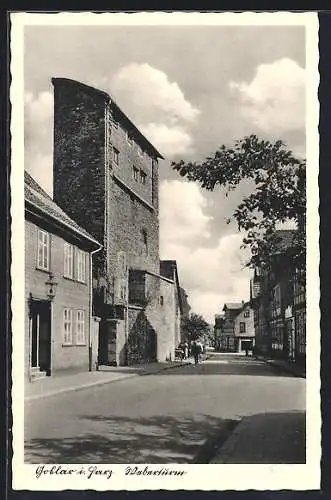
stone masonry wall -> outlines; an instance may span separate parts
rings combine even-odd
[[[150,152],[144,151],[143,144],[138,144],[139,140],[135,135],[134,132],[130,132],[128,124],[120,121],[114,127],[114,122],[117,118],[110,106],[110,116],[108,132],[109,132],[109,144],[110,150],[117,150],[119,154],[118,157],[118,163],[112,160],[112,167],[114,175],[120,177],[128,186],[145,200],[149,205],[157,206],[157,200],[155,196],[157,192],[153,194],[152,189],[155,178],[153,180],[153,166],[154,162]],[[145,173],[144,182],[141,181],[140,173]],[[109,155],[114,159],[113,151],[109,151]],[[155,158],[154,170],[157,170],[157,162]],[[133,174],[136,169],[136,175]],[[128,137],[132,138],[129,141]]]
[[[151,300],[146,309],[146,315],[149,322],[157,333],[157,358],[160,363],[170,358],[174,361],[176,337],[176,314],[175,310],[176,306],[174,298],[174,289],[175,285],[173,282],[150,275],[146,275],[147,289],[147,296],[148,294],[148,290],[152,290],[159,286],[159,293],[158,297],[155,293],[151,293]]]
[[[116,300],[120,273],[120,254],[124,253],[127,268],[147,270],[158,275],[160,271],[159,255],[158,182],[158,163],[155,152],[137,133],[127,120],[116,113],[116,109],[98,90],[88,89],[76,82],[71,82],[54,79],[54,191],[55,201],[74,219],[104,245],[104,249],[94,257],[93,268],[114,283],[113,296]],[[170,356],[174,357],[176,319],[174,285],[158,278],[152,278],[148,289],[151,296],[151,302],[146,308],[147,319],[157,334],[157,348],[160,361]],[[163,295],[163,306],[160,305],[160,295]],[[146,175],[141,180],[141,171]],[[102,270],[103,264],[107,268]]]
[[[116,274],[117,254],[121,251],[126,253],[128,268],[143,269],[159,273],[159,232],[158,209],[158,164],[156,158],[152,158],[151,153],[144,150],[144,145],[125,121],[121,121],[113,108],[109,105],[108,136],[107,147],[109,148],[108,155],[111,159],[111,166],[108,184],[108,239],[109,243],[108,258],[108,265],[110,274]],[[140,172],[145,173],[144,182],[141,182]],[[114,150],[118,156],[115,162]]]
[[[117,259],[118,252],[123,251],[126,255],[127,267],[150,271],[159,274],[159,224],[157,215],[153,209],[148,208],[140,201],[130,194],[131,193],[120,185],[116,180],[112,179],[109,191],[109,233],[108,258],[109,273],[115,275],[116,273]]]
[[[81,88],[65,81],[54,79],[54,141],[53,194],[55,202],[73,219],[84,228],[100,242],[104,241],[105,185],[105,122],[104,118],[105,110],[104,100],[98,96],[92,96]],[[94,258],[94,270],[96,274],[100,268],[102,273],[104,255],[102,250]]]
[[[89,90],[77,83],[54,79],[54,199],[67,213],[91,234],[104,244],[104,250],[95,255],[93,268],[96,271],[102,267],[103,262],[107,262],[108,275],[112,276],[116,275],[117,258],[119,251],[127,253],[127,265],[159,273],[159,232],[158,209],[158,162],[138,144],[135,137],[129,142],[125,124],[119,123],[115,128],[112,110],[98,91]],[[134,179],[133,166],[145,173],[145,182]],[[118,151],[118,162],[115,163],[114,150]]]

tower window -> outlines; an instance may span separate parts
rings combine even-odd
[[[142,170],[140,170],[140,182],[145,185],[146,183],[146,177],[147,177],[146,173]]]
[[[142,241],[146,255],[148,252],[148,243],[147,232],[144,228],[142,231]]]
[[[134,143],[134,141],[131,135],[127,132],[126,133],[126,140],[128,144],[132,146]]]
[[[118,165],[119,165],[119,155],[120,155],[119,151],[115,148],[113,148],[113,159],[115,164]]]
[[[134,165],[133,168],[133,179],[138,182],[139,172],[138,167],[137,169]]]

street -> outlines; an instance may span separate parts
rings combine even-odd
[[[284,419],[287,414],[305,411],[305,380],[291,376],[263,362],[243,356],[212,353],[209,359],[197,366],[185,365],[147,376],[141,376],[75,392],[55,396],[25,403],[25,461],[29,463],[169,463],[209,463],[215,451],[229,435],[242,417],[252,415],[282,412]]]

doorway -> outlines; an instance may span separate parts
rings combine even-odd
[[[116,356],[117,338],[117,321],[111,321],[103,320],[100,324],[99,347],[98,364],[101,365],[116,366],[117,364]]]
[[[31,316],[31,368],[38,368],[49,376],[51,373],[51,305],[50,301],[33,299],[30,306]]]

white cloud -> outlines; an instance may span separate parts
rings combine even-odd
[[[53,194],[53,159],[52,155],[39,153],[35,151],[26,153],[25,164],[25,168],[31,175],[50,196],[54,195]]]
[[[160,113],[165,114],[168,118],[178,120],[191,121],[195,119],[200,112],[192,106],[190,102],[186,100],[182,91],[176,82],[171,82],[165,73],[153,67],[146,63],[141,64],[135,63],[131,63],[121,68],[114,76],[111,83],[111,89],[115,95],[125,98],[125,101],[130,100],[130,105],[135,107],[139,113],[152,108],[154,113]]]
[[[185,97],[178,84],[170,81],[166,73],[155,68],[146,63],[141,64],[131,63],[119,69],[110,82],[105,82],[106,87],[109,87],[110,93],[114,95],[119,104],[138,125],[138,126],[161,152],[170,158],[178,154],[183,155],[193,152],[193,142],[189,131],[192,124],[200,113]]]
[[[25,127],[24,131],[25,135],[25,168],[46,191],[52,195],[53,169],[52,146],[53,148],[53,93],[44,91],[36,95],[30,92],[26,92],[25,97]]]
[[[26,120],[35,124],[47,124],[51,119],[53,115],[53,93],[46,91],[40,93],[36,96],[30,92],[26,92],[25,97],[25,112]]]
[[[262,64],[257,67],[256,73],[253,79],[250,83],[229,81],[229,88],[239,97],[243,115],[249,120],[252,120],[258,127],[267,132],[279,133],[280,132],[305,128],[305,70],[294,61],[284,57],[269,64]]]
[[[160,236],[161,258],[177,260],[180,278],[182,284],[189,294],[189,301],[194,312],[201,313],[208,321],[212,322],[215,314],[219,313],[224,302],[246,300],[249,295],[249,283],[250,271],[244,268],[244,263],[246,256],[240,248],[242,240],[242,234],[231,234],[220,238],[214,245],[210,247],[209,230],[210,216],[206,215],[205,211],[208,205],[202,193],[197,185],[180,181],[163,181],[160,187]]]
[[[208,321],[212,321],[215,314],[220,312],[225,302],[247,300],[249,296],[249,288],[250,270],[243,268],[244,258],[240,246],[242,239],[242,235],[232,234],[220,238],[216,244],[210,248],[199,246],[188,245],[184,243],[163,243],[162,254],[163,258],[175,259],[177,261],[180,279],[182,284],[187,291],[190,303],[194,312],[201,313]]]
[[[196,239],[200,240],[209,237],[208,225],[211,218],[202,212],[207,206],[207,202],[197,184],[176,180],[169,181],[165,180],[160,185],[160,218],[161,232],[160,237],[161,241],[161,245],[176,242],[183,242],[188,243]]]
[[[150,123],[146,126],[139,127],[146,136],[162,153],[170,158],[176,155],[182,155],[190,153],[193,151],[192,144],[192,138],[182,127],[178,126],[170,127],[165,124]]]

